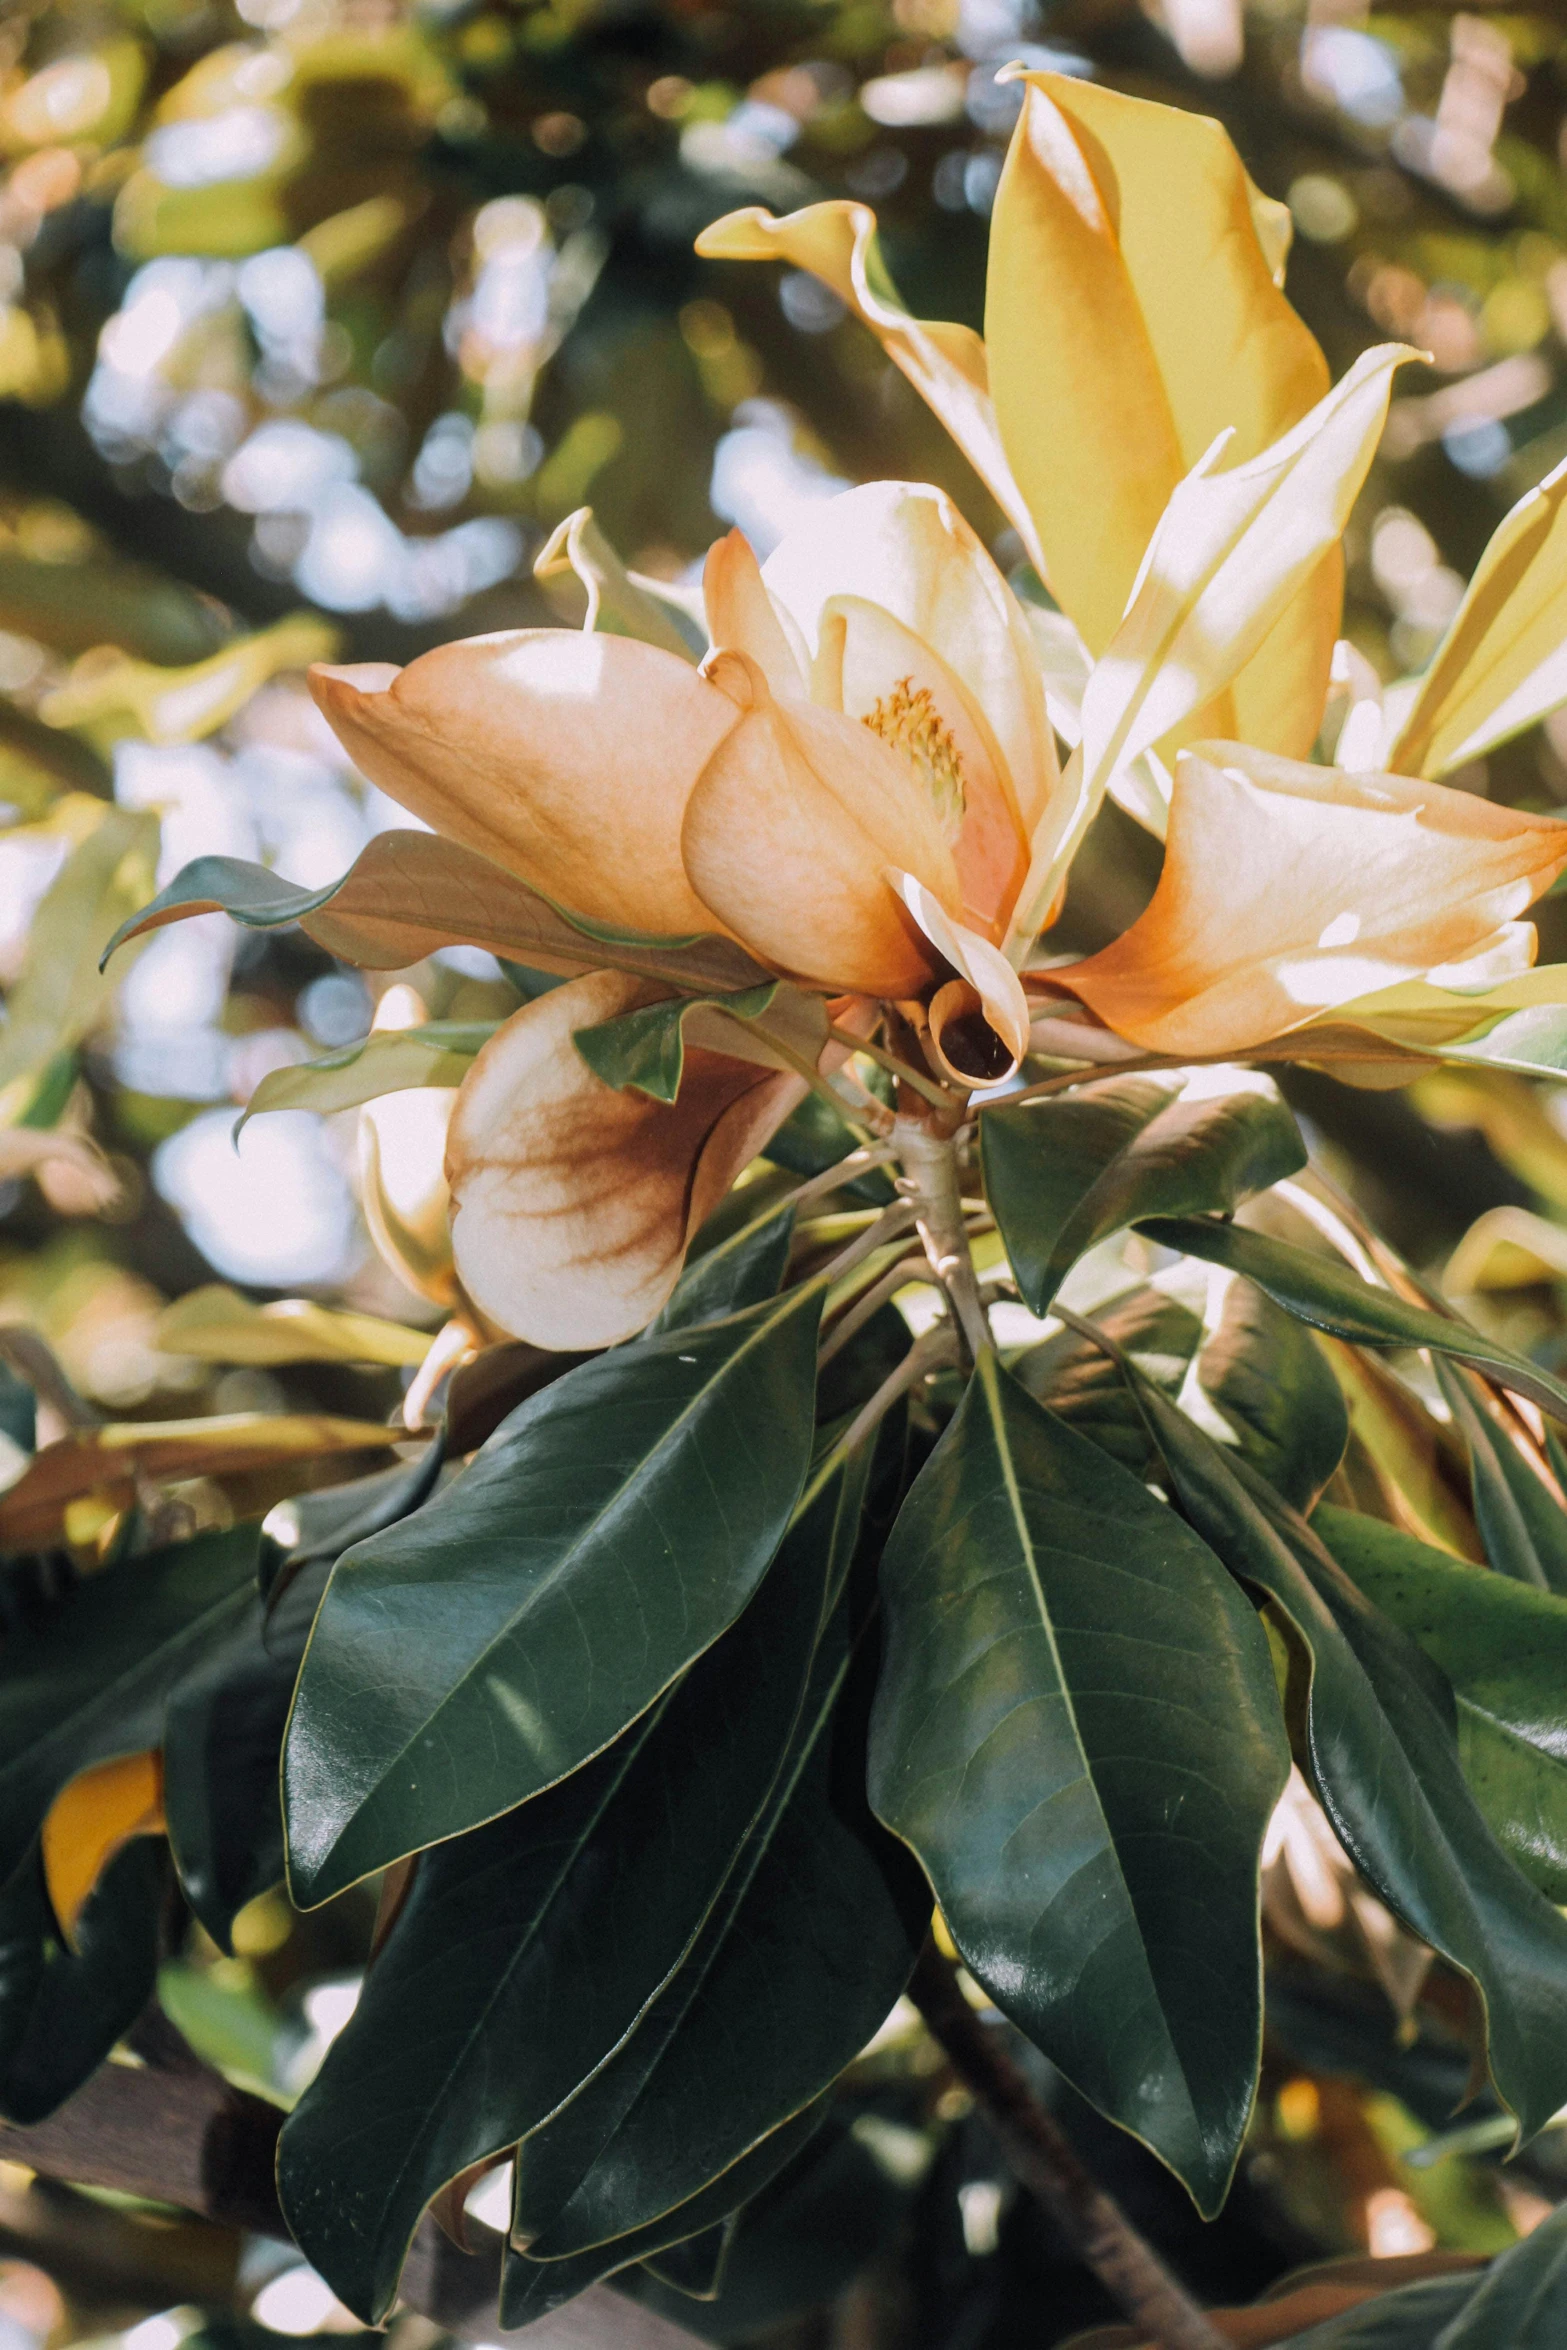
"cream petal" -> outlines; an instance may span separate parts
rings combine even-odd
[[[606,972],[577,979],[520,1009],[484,1048],[460,1091],[447,1145],[456,1264],[464,1290],[497,1327],[541,1347],[572,1351],[616,1344],[641,1330],[666,1302],[679,1275],[689,1238],[807,1090],[803,1081],[690,1047],[678,1101],[666,1106],[635,1090],[614,1091],[594,1075],[572,1041],[574,1031],[631,1011],[657,992],[627,976]]]
[[[775,700],[759,667],[741,653],[713,657],[708,672],[743,714],[721,743],[690,796],[682,847],[693,886],[735,935],[770,962],[824,988],[888,998],[914,995],[931,975],[929,951],[882,876],[890,864],[910,865],[941,899],[956,902],[957,877],[929,799],[909,765],[856,720],[801,702]]]
[[[312,670],[315,698],[362,773],[435,829],[493,859],[575,913],[611,925],[671,936],[713,929],[713,917],[693,894],[679,857],[680,828],[692,784],[734,718],[734,709],[684,659],[631,638],[557,630],[528,630],[460,641],[429,652],[388,679],[384,666]]]
[[[439,1304],[451,1304],[455,1290],[448,1219],[449,1202],[443,1162],[455,1095],[452,1087],[413,1087],[381,1096],[360,1106],[358,1144],[361,1203],[370,1234],[383,1261],[409,1288]]]
[[[919,927],[971,993],[985,1021],[1004,1050],[1004,1061],[983,1069],[949,1064],[949,1071],[968,1083],[997,1084],[1013,1074],[1030,1045],[1031,1011],[1018,974],[995,946],[952,919],[914,876],[900,872],[889,876]],[[956,1019],[974,1007],[948,997],[947,1012]],[[933,1000],[932,1029],[937,1032],[939,1024]]]
[[[737,529],[712,544],[704,565],[703,590],[709,632],[714,649],[745,652],[763,671],[775,696],[802,699],[808,692],[809,656],[793,620],[770,597],[752,548]]]
[[[1122,937],[1098,955],[1050,974],[1115,1031],[1154,1052],[1210,1056],[1250,1049],[1300,1026],[1318,1012],[1403,981],[1462,969],[1478,982],[1532,950],[1532,928],[1516,918],[1567,864],[1567,824],[1494,805],[1470,795],[1392,775],[1349,775],[1225,744],[1184,756],[1178,764],[1163,873],[1150,906]]]
[[[1025,832],[1032,832],[1058,783],[1055,748],[1027,616],[985,548],[945,493],[925,485],[877,481],[825,502],[784,538],[763,567],[762,576],[773,599],[792,617],[814,661],[819,650],[824,612],[833,598],[852,597],[877,606],[940,655],[981,711],[1001,756],[1005,778]]]

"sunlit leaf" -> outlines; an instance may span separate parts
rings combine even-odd
[[[1555,1902],[1567,1901],[1567,1729],[1561,1695],[1567,1684],[1567,1601],[1461,1563],[1381,1521],[1340,1509],[1322,1508],[1312,1522],[1336,1560],[1382,1612],[1402,1627],[1445,1672],[1456,1693],[1461,1761],[1474,1796],[1499,1839],[1525,1873]]]
[[[1516,1868],[1494,1836],[1461,1775],[1450,1688],[1407,1635],[1367,1602],[1315,1535],[1241,1462],[1232,1461],[1151,1387],[1139,1389],[1181,1509],[1233,1573],[1275,1602],[1310,1655],[1306,1729],[1313,1784],[1345,1849],[1396,1917],[1475,1981],[1484,1999],[1491,2075],[1526,2136],[1540,2129],[1567,2096],[1567,1922]]]
[[[922,1858],[961,1956],[995,2001],[1100,2108],[1155,2148],[1209,2213],[1223,2201],[1250,2109],[1260,2049],[1260,1979],[1254,1920],[1260,1843],[1289,1766],[1276,1686],[1261,1627],[1207,1548],[1140,1483],[1039,1406],[988,1359],[901,1511],[882,1564],[888,1642],[874,1724],[870,1787],[876,1810]]]
[[[1301,1170],[1306,1154],[1292,1116],[1270,1088],[1185,1098],[1175,1079],[1110,1077],[1078,1088],[1071,1095],[987,1109],[980,1120],[986,1189],[1025,1301],[1041,1315],[1074,1262],[1098,1241],[1145,1216],[1232,1209],[1249,1196]]]
[[[263,1367],[306,1361],[413,1366],[425,1359],[430,1335],[371,1315],[337,1312],[307,1299],[285,1299],[258,1306],[225,1284],[206,1284],[190,1291],[165,1308],[156,1325],[156,1343],[161,1351],[204,1361]]]
[[[679,1330],[586,1363],[515,1410],[446,1493],[341,1560],[311,1639],[289,1730],[284,1777],[293,1890],[310,1904],[409,1852],[487,1821],[572,1772],[624,1729],[737,1615],[770,1561],[800,1492],[810,1451],[819,1291],[799,1291],[698,1330]]]

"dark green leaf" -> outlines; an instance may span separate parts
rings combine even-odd
[[[774,981],[723,996],[673,997],[573,1032],[575,1049],[602,1082],[616,1090],[633,1088],[660,1102],[671,1103],[677,1098],[683,1073],[687,1023],[701,1011],[719,1011],[736,1021],[760,1021],[773,1005],[782,983]],[[825,1014],[821,1016],[822,1038],[825,1042]]]
[[[514,2233],[538,2258],[562,2258],[650,2224],[689,2199],[822,2093],[880,2025],[904,1986],[930,1918],[929,1894],[907,1855],[875,1822],[866,1806],[864,1731],[871,1658],[851,1642],[852,1595],[845,1595],[824,1637],[791,1748],[769,1802],[697,1940],[626,2042],[565,2107],[522,2143],[516,2166]]]
[[[647,2277],[678,2292],[684,2299],[709,2300],[715,2297],[721,2273],[739,2215],[735,2211],[698,2234],[666,2248],[646,2259],[642,2265]]]
[[[1359,1592],[1316,1535],[1240,1462],[1233,1461],[1151,1388],[1142,1397],[1181,1507],[1233,1572],[1270,1596],[1293,1625],[1312,1659],[1307,1716],[1308,1758],[1317,1793],[1350,1857],[1408,1928],[1476,1981],[1486,2006],[1491,2073],[1500,2094],[1531,2135],[1567,2100],[1567,1921],[1523,1878],[1496,1840],[1465,1783],[1459,1764],[1451,1690],[1413,1642]]]
[[[279,2188],[294,2234],[346,2303],[374,2323],[391,2303],[406,2246],[425,2204],[449,2177],[516,2142],[572,2094],[614,2048],[682,1958],[730,1873],[777,1777],[804,1695],[825,1606],[849,1569],[867,1463],[861,1458],[805,1506],[759,1592],[729,1631],[609,1751],[533,1801],[421,1856],[408,1897],[370,1975],[354,2016],[283,2130]]]
[[[508,2246],[503,2269],[500,2314],[503,2328],[522,2327],[557,2308],[603,2278],[703,2233],[734,2211],[779,2173],[814,2135],[823,2120],[823,2101],[818,2101],[792,2117],[741,2156],[693,2196],[648,2223],[605,2242],[559,2258],[537,2258]]]
[[[0,1895],[0,2114],[23,2127],[44,2119],[89,2077],[144,2008],[154,1991],[169,1878],[167,1854],[158,1839],[137,1836],[111,1858],[78,1914],[74,1950],[61,1943],[50,1913],[40,1860],[35,1849]]]
[[[636,2290],[641,2303],[717,2342],[742,2341],[828,2305],[895,2237],[908,2212],[913,2187],[905,2171],[894,2177],[874,2150],[880,2118],[871,2114],[856,2124],[847,2124],[840,2108],[778,2178],[744,2207],[733,2222],[713,2299],[698,2305],[662,2287],[663,2264]]]
[[[294,1685],[329,1571],[329,1561],[320,1560],[291,1577],[270,1612],[260,1597],[253,1601],[245,1619],[176,1689],[169,1700],[164,1741],[165,1809],[171,1846],[183,1889],[195,1915],[222,1950],[229,1950],[233,1919],[246,1903],[283,1879],[284,1841],[278,1767]]]
[[[203,1536],[105,1569],[76,1583],[43,1619],[14,1630],[6,1640],[0,1691],[0,1882],[8,1882],[30,1850],[54,1796],[68,1780],[97,1762],[162,1744],[165,1699],[193,1664],[242,1620],[253,1593],[260,1530],[252,1525]]]
[[[1146,1474],[1151,1448],[1145,1424],[1114,1360],[1099,1345],[1065,1327],[1019,1354],[1008,1367],[1029,1394],[1139,1477]],[[1098,1326],[1157,1384],[1172,1394],[1179,1390],[1202,1337],[1202,1320],[1184,1305],[1155,1287],[1133,1290],[1099,1311]]]
[[[913,1490],[888,1543],[881,1573],[889,1636],[874,1724],[870,1786],[874,1807],[922,1859],[963,1960],[1005,2012],[1100,2108],[1159,2152],[1210,2214],[1223,2200],[1251,2105],[1261,2038],[1256,1879],[1262,1838],[1290,1764],[1267,1642],[1257,1618],[1203,1544],[1139,1482],[1043,1409],[989,1357]]]
[[[1146,1217],[1232,1209],[1244,1199],[1301,1169],[1307,1156],[1291,1114],[1272,1092],[1251,1091],[1188,1101],[1169,1080],[1113,1077],[1087,1085],[1067,1096],[985,1110],[980,1121],[986,1191],[1023,1296],[1034,1313],[1043,1315],[1068,1270],[1085,1251],[1128,1224]]]
[[[774,1165],[801,1177],[810,1178],[824,1172],[858,1146],[859,1137],[819,1094],[812,1093],[801,1103],[768,1142],[762,1155]],[[890,1203],[895,1196],[891,1180],[884,1168],[877,1167],[846,1182],[842,1189],[851,1196],[879,1206]]]
[[[1426,2279],[1371,2298],[1336,2317],[1278,2343],[1277,2350],[1445,2350],[1450,2336],[1444,2329],[1469,2305],[1477,2282],[1472,2272],[1458,2275]],[[1486,2350],[1512,2350],[1512,2345],[1497,2341]]]
[[[1237,1281],[1227,1287],[1217,1330],[1204,1342],[1197,1360],[1198,1385],[1235,1435],[1240,1453],[1295,1509],[1308,1512],[1338,1467],[1349,1437],[1348,1413],[1339,1385],[1313,1334],[1252,1284]]]
[[[1560,2350],[1567,2337],[1567,2205],[1562,2205],[1522,2240],[1496,2259],[1482,2276],[1474,2293],[1439,2338],[1438,2350]]]
[[[1475,1516],[1490,1564],[1502,1574],[1546,1591],[1567,1595],[1567,1515],[1482,1403],[1469,1377],[1436,1359],[1438,1382],[1468,1449]]]
[[[1456,1693],[1461,1765],[1480,1808],[1512,1858],[1554,1903],[1567,1902],[1567,1602],[1507,1577],[1459,1562],[1380,1521],[1349,1511],[1323,1508],[1312,1522],[1333,1556],[1376,1607],[1408,1633],[1445,1673]]]
[[[745,1225],[710,1250],[688,1262],[668,1302],[650,1327],[649,1335],[711,1321],[776,1296],[787,1267],[794,1232],[794,1208],[788,1205]]]
[[[527,1401],[503,1422],[462,1475],[422,1509],[339,1560],[306,1655],[286,1742],[283,1780],[295,1898],[311,1905],[403,1855],[489,1820],[568,1774],[616,1737],[740,1612],[773,1555],[801,1491],[810,1454],[820,1289],[800,1290],[698,1330],[677,1331],[599,1356]]]
[[[0,1360],[0,1432],[22,1451],[32,1454],[36,1449],[36,1398],[34,1390],[7,1364]]]
[[[411,1461],[337,1485],[299,1494],[286,1505],[292,1520],[292,1538],[287,1547],[269,1535],[263,1539],[259,1578],[263,1595],[275,1600],[298,1570],[320,1561],[334,1561],[345,1549],[394,1523],[422,1504],[434,1489],[444,1462],[444,1444],[439,1434]]]
[[[1339,1261],[1240,1226],[1201,1219],[1152,1217],[1138,1220],[1147,1238],[1229,1268],[1252,1281],[1285,1310],[1338,1338],[1379,1348],[1431,1348],[1480,1367],[1501,1384],[1529,1398],[1560,1419],[1567,1420],[1567,1387],[1517,1353],[1461,1321],[1404,1302],[1390,1291],[1371,1286]]]

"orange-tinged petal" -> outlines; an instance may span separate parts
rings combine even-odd
[[[79,1773],[54,1797],[42,1829],[42,1857],[51,1904],[64,1936],[71,1942],[80,1913],[107,1863],[132,1836],[164,1832],[162,1755],[159,1750],[146,1750],[103,1763]]]
[[[769,594],[753,549],[738,530],[733,530],[712,544],[704,565],[703,594],[712,647],[746,653],[762,670],[775,697],[806,698],[809,682],[809,655],[798,630]]]
[[[666,1106],[635,1090],[614,1091],[594,1075],[572,1041],[574,1031],[620,1016],[655,997],[657,991],[628,976],[604,971],[571,982],[519,1010],[486,1045],[460,1091],[449,1135],[447,1168],[454,1203],[453,1238],[459,1277],[476,1306],[499,1328],[539,1346],[572,1351],[619,1343],[645,1326],[674,1289],[691,1235],[806,1092],[804,1082],[688,1045],[679,1098]]]
[[[834,707],[835,681],[820,674],[824,617],[833,603],[849,597],[880,608],[938,655],[961,683],[993,737],[1006,787],[1024,831],[1030,833],[1058,781],[1054,743],[1028,619],[990,555],[945,493],[926,485],[879,481],[861,486],[821,505],[774,550],[761,572],[770,595],[794,623],[818,669],[815,697]],[[888,690],[900,673],[894,670],[872,691],[872,699]]]
[[[727,215],[703,231],[696,241],[697,253],[711,259],[780,260],[820,277],[876,336],[887,353],[940,419],[1021,536],[1025,549],[1043,572],[1043,559],[1032,517],[1003,452],[990,393],[985,343],[971,329],[955,323],[916,320],[903,306],[880,254],[874,213],[862,203],[832,199],[776,219],[756,206]]]
[[[682,840],[687,870],[703,901],[753,952],[823,988],[890,998],[915,995],[932,973],[931,952],[883,877],[889,866],[907,866],[945,903],[957,902],[957,877],[931,798],[913,767],[856,720],[806,703],[775,700],[759,667],[741,653],[721,653],[710,660],[709,674],[743,714],[711,759],[690,798]]]
[[[1110,1027],[1153,1052],[1210,1056],[1252,1048],[1356,997],[1420,976],[1448,985],[1473,984],[1532,955],[1533,929],[1516,918],[1567,864],[1567,824],[1494,805],[1468,794],[1391,775],[1356,775],[1279,759],[1237,745],[1215,744],[1178,762],[1162,876],[1148,909],[1118,941],[1088,961],[1051,973]]]
[[[383,665],[311,671],[315,699],[368,779],[437,830],[489,856],[571,911],[606,924],[675,936],[713,929],[712,916],[692,893],[679,857],[680,828],[691,786],[734,717],[733,707],[678,656],[630,638],[559,630],[526,630],[466,640],[437,648],[390,676]]]
[[[1126,603],[1144,548],[1170,492],[1222,429],[1234,427],[1233,461],[1244,461],[1278,438],[1323,396],[1330,377],[1320,350],[1277,286],[1276,210],[1263,212],[1229,137],[1215,121],[1062,75],[1034,72],[993,210],[986,325],[991,381],[1002,439],[1043,541],[1049,583],[1096,653],[1108,643]],[[1301,613],[1235,682],[1235,709],[1245,739],[1297,756],[1315,739],[1339,612],[1343,575],[1330,557],[1300,591]]]

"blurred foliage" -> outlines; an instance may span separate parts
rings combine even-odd
[[[891,270],[916,313],[981,324],[987,211],[1019,99],[994,70],[1017,55],[1216,114],[1297,226],[1287,288],[1339,371],[1383,334],[1421,344],[1350,536],[1349,635],[1386,682],[1420,669],[1501,512],[1567,454],[1567,31],[1558,8],[1217,0],[369,0],[365,0],[11,0],[0,22],[0,970],[8,992],[0,1097],[10,1154],[0,1168],[0,1330],[48,1342],[24,1363],[52,1439],[93,1427],[290,1411],[385,1423],[412,1375],[398,1330],[436,1317],[368,1244],[352,1111],[259,1120],[235,1157],[229,1129],[263,1077],[362,1037],[374,1008],[368,984],[295,931],[230,936],[217,919],[155,936],[109,995],[93,968],[107,932],[193,855],[256,855],[307,887],[331,880],[396,812],[350,770],[301,689],[300,665],[329,651],[394,661],[450,636],[580,617],[575,581],[531,576],[551,531],[583,501],[633,570],[678,582],[730,521],[764,549],[809,502],[852,480],[899,475],[948,485],[1008,565],[1022,552],[906,382],[814,279],[698,263],[692,238],[733,205],[855,196],[877,207]],[[1347,2254],[1493,2253],[1530,2229],[1567,2184],[1567,2134],[1553,2129],[1504,2171],[1508,2129],[1484,2099],[1455,2120],[1474,2031],[1457,1976],[1410,1953],[1302,1800],[1278,1830],[1267,1899],[1273,1983],[1263,2089],[1236,2196],[1206,2228],[1159,2166],[1053,2081],[1044,2083],[1110,2186],[1202,2295],[1243,2301],[1299,2262]],[[835,2125],[748,2210],[714,2300],[645,2271],[644,2297],[713,2340],[1002,2350],[1062,2339],[1108,2305],[1024,2198],[910,2018],[851,2074]],[[1285,1083],[1329,1166],[1414,1262],[1496,1335],[1567,1368],[1567,1091],[1448,1071],[1403,1095],[1357,1094],[1303,1073]],[[280,2249],[51,2188],[0,2162],[0,2344],[14,2350],[124,2334],[134,2350],[353,2327]],[[229,2077],[286,2104],[309,2079],[368,1953],[375,1903],[359,1890],[304,1918],[268,1892],[238,1912],[229,1952],[184,1920],[160,1981],[167,2015]],[[195,1440],[164,1487],[165,1531],[196,1532],[299,1498],[298,1468],[204,1464]],[[1149,890],[1156,851],[1110,809],[1074,882],[1068,934],[1081,945],[1119,929]],[[493,1022],[521,993],[492,957],[459,948],[401,975],[419,1021]],[[1522,807],[1567,805],[1567,726],[1553,720],[1458,779]],[[1365,1492],[1398,1436],[1396,1394],[1352,1397]],[[1429,1462],[1430,1531],[1473,1542],[1462,1471]],[[65,1517],[76,1572],[113,1546],[120,1512]],[[283,1344],[256,1309],[304,1294]],[[1567,954],[1567,921],[1542,908],[1542,951]]]

